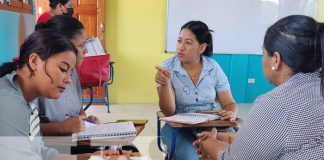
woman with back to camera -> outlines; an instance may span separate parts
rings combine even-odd
[[[183,25],[181,28],[177,44],[177,55],[164,61],[162,67],[157,66],[156,80],[159,99],[160,110],[166,115],[173,115],[178,113],[195,112],[199,110],[213,110],[216,106],[215,100],[219,102],[223,110],[220,114],[222,120],[235,120],[236,118],[238,108],[232,96],[227,78],[221,68],[216,61],[209,57],[212,53],[213,49],[213,44],[211,32],[206,24],[200,21],[190,21]],[[198,156],[194,153],[195,149],[192,144],[196,137],[192,129],[178,129],[176,142],[175,157],[178,160],[198,159]],[[162,141],[166,145],[169,152],[171,148],[173,128],[167,124],[162,127]]]
[[[267,93],[258,97],[255,101],[247,119],[239,130],[232,144],[225,143],[216,139],[217,134],[216,130],[210,133],[205,132],[198,135],[199,139],[193,143],[200,147],[196,152],[202,156],[208,156],[212,159],[260,159],[264,160],[281,159],[323,159],[324,155],[324,76],[322,68],[324,64],[324,25],[310,17],[301,15],[293,15],[284,18],[278,21],[267,29],[262,48],[263,52],[263,70],[269,82],[278,86]]]

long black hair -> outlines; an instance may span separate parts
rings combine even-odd
[[[69,38],[70,40],[74,38],[75,35],[80,34],[81,34],[84,29],[84,27],[82,23],[77,19],[73,17],[65,15],[58,15],[53,17],[46,23],[39,23],[35,26],[35,30],[46,28],[50,29],[65,36]]]
[[[298,72],[307,73],[314,72],[320,70],[321,74],[321,92],[324,97],[324,76],[323,72],[324,58],[324,28],[323,24],[317,22],[317,21],[310,17],[302,15],[294,15],[283,18],[268,28],[264,40],[264,47],[268,52],[269,56],[273,56],[275,52],[279,52],[282,60],[291,68],[294,73],[300,73]]]
[[[31,68],[29,62],[29,58],[32,53],[34,53],[38,54],[40,58],[44,61],[45,61],[49,58],[59,53],[66,51],[72,51],[75,55],[77,54],[77,50],[71,42],[66,37],[59,34],[58,33],[48,29],[42,29],[36,31],[26,38],[23,44],[21,45],[19,58],[13,62],[9,62],[5,63],[0,66],[0,77],[2,77],[13,72],[13,71],[24,67],[27,66],[30,72],[30,77],[34,75],[34,71]]]
[[[64,5],[71,0],[49,0],[49,5],[51,9],[55,9],[56,7],[59,3],[63,5]]]
[[[206,49],[205,50],[202,55],[209,56],[207,57],[211,56],[211,55],[213,51],[213,41],[211,32],[212,32],[204,22],[198,21],[189,21],[181,27],[181,30],[185,29],[185,28],[190,30],[196,37],[197,41],[201,44],[206,43],[207,45]]]

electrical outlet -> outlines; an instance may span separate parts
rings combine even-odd
[[[248,83],[250,84],[254,84],[255,83],[255,79],[253,78],[248,78]]]

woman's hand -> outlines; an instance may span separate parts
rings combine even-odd
[[[236,114],[232,111],[224,110],[222,110],[218,113],[221,118],[221,120],[225,120],[234,121],[236,120]]]
[[[170,71],[167,69],[160,66],[156,66],[155,68],[157,69],[156,77],[155,78],[155,82],[161,85],[169,85],[171,77],[171,71]]]
[[[207,153],[205,151],[202,144],[208,139],[210,138],[212,139],[216,139],[217,135],[217,131],[216,128],[213,128],[210,132],[206,131],[204,131],[200,133],[197,134],[197,138],[199,138],[195,141],[193,143],[194,146],[197,146],[197,148],[195,152],[197,153],[195,154],[198,154],[200,158],[207,158],[209,157]]]
[[[64,128],[65,133],[76,133],[84,130],[85,128],[85,123],[84,121],[86,120],[86,116],[82,115],[77,115],[79,116],[73,116],[65,120],[60,124],[62,124],[62,128]]]
[[[119,156],[122,156],[127,159],[130,159],[132,152],[133,151],[119,150],[106,150],[102,151],[97,151],[92,154],[93,155],[99,155],[103,157],[110,157],[109,159],[113,160],[117,160],[121,157]]]
[[[204,131],[200,133],[197,134],[197,138],[200,139],[207,136],[207,138],[215,138],[216,140],[217,136],[217,131],[215,127],[210,131]]]

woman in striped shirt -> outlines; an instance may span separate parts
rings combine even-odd
[[[201,156],[207,156],[213,159],[245,159],[249,160],[260,159],[264,160],[269,159],[324,159],[324,75],[321,69],[324,63],[324,25],[317,22],[311,17],[299,15],[294,15],[283,18],[268,28],[264,39],[263,48],[263,70],[269,82],[277,86],[277,87],[256,99],[247,119],[237,134],[233,143],[229,144],[218,140],[216,129],[209,133],[202,133],[198,135],[199,139],[193,143],[200,147],[196,152]]]

